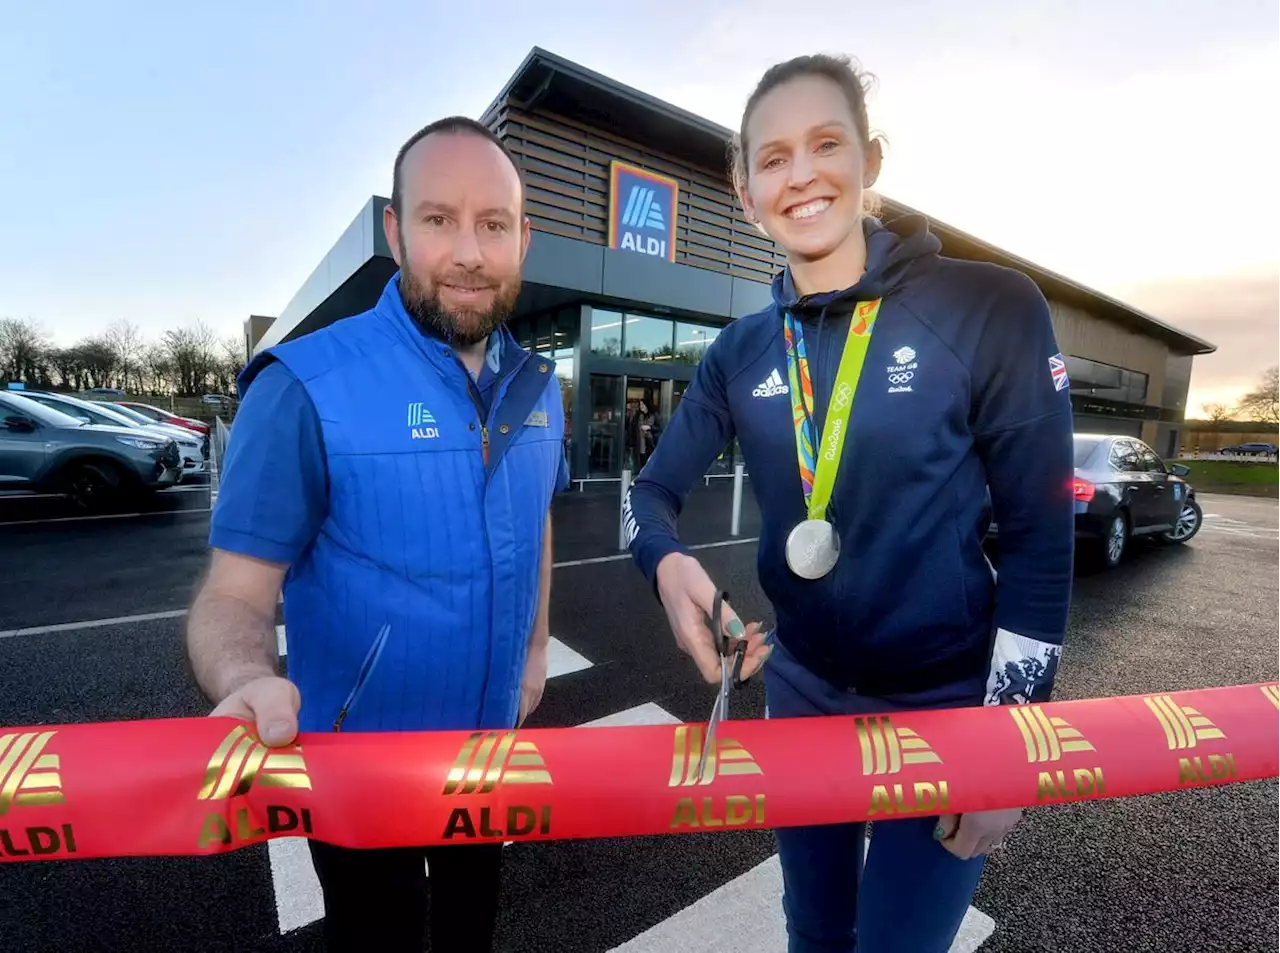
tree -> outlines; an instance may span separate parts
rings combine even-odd
[[[1244,396],[1238,403],[1238,413],[1253,420],[1274,425],[1280,423],[1280,366],[1272,366],[1263,373],[1259,386]]]
[[[43,373],[48,347],[48,337],[42,328],[30,319],[23,320],[6,318],[0,320],[0,376],[13,381],[29,381],[39,383]]]
[[[1225,422],[1231,420],[1231,411],[1226,405],[1219,403],[1212,403],[1204,406],[1205,415],[1209,421],[1216,424]]]
[[[103,340],[111,350],[114,357],[119,386],[126,391],[138,392],[142,390],[143,378],[142,358],[145,346],[139,328],[126,319],[120,319],[112,324],[107,330]]]

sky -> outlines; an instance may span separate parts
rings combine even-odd
[[[879,192],[1217,343],[1218,353],[1196,360],[1189,406],[1236,399],[1277,359],[1280,268],[1277,228],[1280,17],[1275,0],[892,0],[878,4],[762,0],[444,4],[437,0],[224,2],[215,4],[0,2],[0,288],[0,317],[33,318],[64,346],[126,317],[153,340],[166,329],[202,320],[224,337],[238,336],[249,313],[278,315],[372,194],[389,194],[393,157],[406,136],[431,120],[454,112],[478,117],[535,45],[734,129],[759,74],[772,63],[806,51],[849,52],[878,79],[869,105],[872,127],[889,139]]]

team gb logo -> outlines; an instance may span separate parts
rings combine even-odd
[[[901,365],[907,364],[915,360],[916,356],[915,350],[907,345],[898,349],[893,353],[893,357],[896,364]]]

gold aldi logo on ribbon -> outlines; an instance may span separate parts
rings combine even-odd
[[[1020,731],[1025,744],[1028,764],[1055,764],[1068,755],[1097,753],[1092,744],[1062,717],[1046,715],[1042,707],[1038,705],[1009,707],[1008,712]],[[1040,771],[1037,780],[1037,801],[1072,800],[1103,796],[1105,792],[1105,780],[1100,766],[1089,767],[1061,768]]]
[[[1280,710],[1280,688],[1276,685],[1263,685],[1261,689],[1262,694],[1269,700],[1274,707]]]
[[[61,784],[59,755],[46,749],[57,732],[51,731],[0,734],[0,856],[14,857],[74,854],[77,849],[73,827],[69,822],[56,827],[21,824],[28,809],[62,804],[66,801]]]
[[[249,794],[253,787],[308,790],[312,788],[300,745],[272,749],[259,740],[244,725],[237,725],[227,734],[207,763],[203,784],[196,795],[198,801],[228,801],[227,806]],[[207,814],[200,833],[199,847],[202,851],[212,845],[231,845],[253,840],[267,834],[314,833],[310,809],[268,803],[265,808],[265,819],[254,816],[249,806],[235,806],[229,819],[221,812]]]
[[[854,717],[854,722],[859,741],[863,776],[895,776],[908,766],[942,764],[942,760],[926,741],[909,727],[895,727],[888,716]],[[877,784],[872,788],[868,816],[893,816],[945,812],[949,806],[949,790],[946,780],[927,780],[910,783]]]
[[[516,740],[516,731],[473,732],[462,746],[446,778],[442,793],[446,796],[484,795],[509,786],[553,785],[552,777],[535,743]],[[443,833],[444,838],[509,837],[551,833],[551,804],[515,804],[506,807],[503,827],[494,824],[493,809],[487,805],[476,808],[460,806],[451,811]]]
[[[1182,751],[1195,749],[1202,744],[1213,741],[1226,741],[1226,736],[1209,718],[1190,706],[1179,706],[1170,695],[1144,696],[1145,703],[1163,728],[1169,751]],[[1179,757],[1179,786],[1189,786],[1204,782],[1233,780],[1238,776],[1233,754],[1226,752]]]
[[[764,772],[751,755],[739,742],[731,738],[719,738],[709,750],[700,775],[698,770],[706,743],[706,728],[701,725],[680,725],[675,728],[672,765],[668,786],[672,788],[705,786],[713,784],[717,779],[762,776]],[[676,829],[738,827],[753,823],[761,826],[765,820],[766,799],[763,793],[751,795],[738,794],[700,797],[684,796],[677,801],[670,827]]]

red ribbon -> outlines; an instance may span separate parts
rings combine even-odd
[[[473,841],[574,839],[824,824],[1112,798],[1278,777],[1280,691],[1275,682],[1185,692],[1013,706],[852,716],[725,722],[702,777],[696,775],[705,731],[699,724],[477,732],[303,734],[297,745],[268,749],[242,721],[202,718],[0,729],[0,861],[219,853],[277,836],[310,836],[348,847],[382,847]]]

